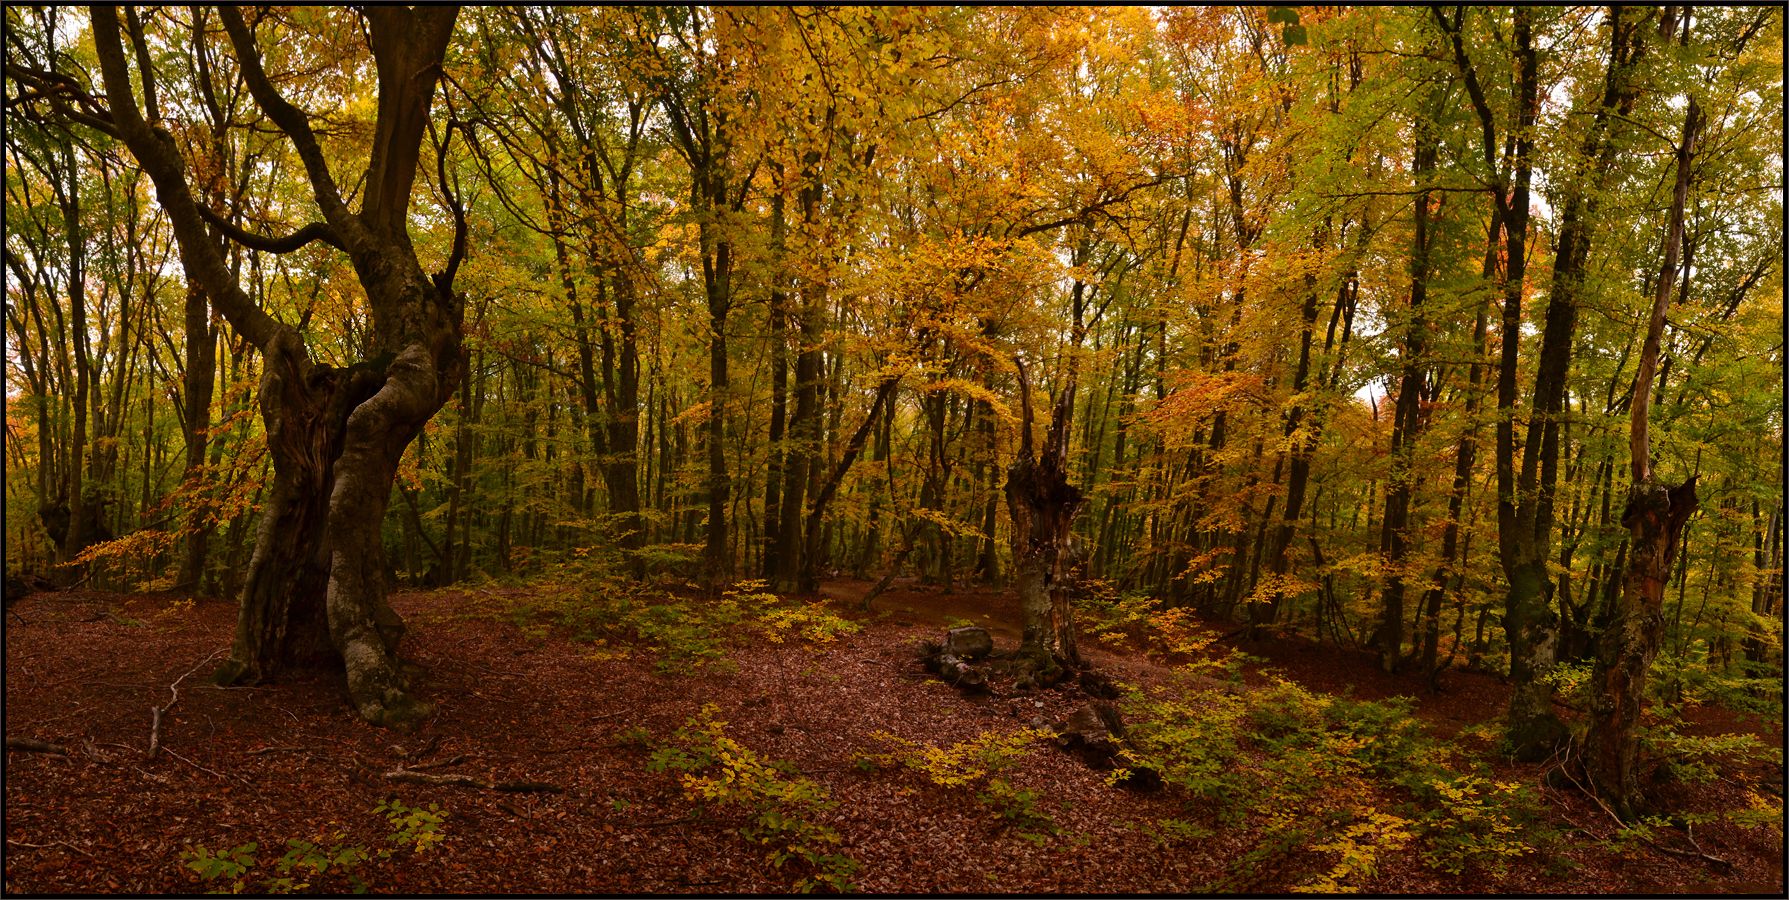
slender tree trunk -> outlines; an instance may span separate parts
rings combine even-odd
[[[1487,306],[1480,304],[1475,317],[1473,336],[1474,357],[1468,368],[1468,379],[1463,414],[1466,424],[1459,443],[1448,504],[1448,517],[1443,533],[1441,561],[1433,577],[1433,583],[1425,595],[1428,625],[1423,635],[1420,656],[1420,667],[1428,679],[1431,690],[1436,688],[1442,665],[1438,663],[1439,621],[1443,601],[1452,577],[1462,573],[1466,557],[1460,548],[1461,522],[1476,460],[1479,429],[1477,418],[1482,396],[1488,325]],[[1488,280],[1495,275],[1496,264],[1495,241],[1500,228],[1494,217],[1482,274]]]
[[[772,373],[771,400],[765,492],[765,522],[761,569],[764,580],[774,582],[783,574],[778,569],[782,520],[782,491],[788,454],[785,442],[787,429],[788,365],[787,293],[783,290],[784,278],[779,272],[769,294],[769,346]],[[785,203],[782,190],[777,189],[771,195],[771,251],[778,264],[782,264],[786,229]]]
[[[827,508],[882,415],[893,406],[893,399],[901,378],[898,374],[885,377],[878,386],[871,408],[865,419],[846,442],[841,457],[815,495],[805,523],[803,561],[798,580],[798,589],[804,593],[812,593],[818,590],[818,565],[822,557],[822,526]]]
[[[216,366],[216,341],[210,322],[210,308],[203,291],[195,285],[189,285],[186,296],[185,315],[186,354],[183,391],[186,456],[184,480],[190,490],[196,490],[203,476],[210,424],[210,409]],[[196,503],[187,525],[187,539],[176,583],[177,588],[197,589],[202,579],[208,541],[211,531],[209,504]]]
[[[1426,382],[1424,360],[1427,324],[1424,317],[1429,264],[1429,230],[1431,191],[1419,189],[1416,199],[1410,259],[1410,300],[1400,349],[1401,371],[1392,432],[1392,469],[1386,493],[1380,547],[1387,569],[1380,620],[1371,640],[1385,672],[1394,672],[1402,660],[1406,566],[1409,549],[1410,510],[1416,483],[1414,445],[1420,440],[1425,421],[1420,409]],[[1423,114],[1417,121],[1412,173],[1416,184],[1423,186],[1435,167],[1438,143],[1429,114]]]
[[[1683,241],[1684,214],[1700,117],[1698,103],[1691,97],[1676,152],[1676,177],[1664,243],[1663,261],[1655,289],[1648,328],[1630,402],[1630,445],[1632,486],[1622,521],[1629,531],[1631,548],[1618,602],[1599,636],[1591,683],[1596,691],[1585,737],[1584,762],[1594,789],[1626,818],[1636,816],[1642,805],[1636,728],[1644,698],[1647,672],[1663,638],[1662,596],[1678,550],[1683,529],[1698,504],[1694,475],[1677,487],[1660,484],[1650,458],[1649,409],[1666,316]]]

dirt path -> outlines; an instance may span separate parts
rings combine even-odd
[[[1178,801],[1117,790],[1064,754],[1039,748],[1010,776],[1016,788],[1037,790],[1062,833],[1040,846],[1016,833],[968,793],[937,790],[903,770],[862,771],[856,757],[888,748],[871,735],[879,730],[935,746],[1069,715],[1079,700],[1057,692],[972,702],[918,670],[912,647],[951,620],[989,623],[1003,646],[1014,640],[1012,600],[992,591],[942,595],[904,585],[878,598],[861,631],[830,645],[770,644],[733,651],[733,673],[661,675],[644,654],[623,657],[555,635],[541,638],[482,612],[489,600],[474,590],[397,594],[392,603],[413,625],[405,649],[426,671],[420,687],[440,713],[411,734],[366,727],[351,715],[339,684],[314,675],[253,689],[218,690],[204,682],[205,660],[230,642],[234,606],[216,601],[186,606],[168,597],[68,594],[27,597],[6,627],[5,735],[55,742],[71,755],[7,752],[5,772],[6,892],[148,892],[202,890],[178,862],[184,846],[278,845],[339,827],[349,843],[376,849],[389,829],[371,809],[388,796],[445,808],[447,839],[432,855],[371,862],[361,874],[380,892],[712,892],[788,890],[792,878],[735,833],[741,816],[714,809],[699,819],[672,777],[647,773],[645,752],[625,739],[640,728],[662,738],[711,702],[739,741],[823,784],[839,805],[822,817],[862,866],[857,881],[868,892],[1190,892],[1209,885],[1247,848],[1227,832],[1165,852],[1138,824],[1177,814]],[[1730,877],[1656,854],[1625,861],[1591,848],[1564,864],[1524,863],[1502,881],[1461,883],[1404,859],[1389,862],[1369,890],[1648,891],[1781,889],[1780,844],[1747,845],[1711,828],[1703,846],[1743,863]],[[1321,653],[1255,648],[1298,679],[1348,681],[1362,697],[1401,692],[1395,682],[1379,686],[1327,648]],[[387,770],[435,764],[429,771],[554,784],[559,793],[513,793],[386,781]],[[1494,684],[1459,691],[1422,712],[1481,721],[1496,709]],[[151,707],[169,703],[169,684],[196,667],[163,725],[161,755],[146,757]],[[1094,661],[1126,680],[1149,681],[1163,671],[1145,660],[1093,650]],[[868,583],[839,582],[825,592],[852,610]]]

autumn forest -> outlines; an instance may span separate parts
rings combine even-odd
[[[5,890],[12,892],[1401,892],[1782,893],[1784,889],[1783,11],[1750,6],[1044,7],[7,7],[5,14]]]

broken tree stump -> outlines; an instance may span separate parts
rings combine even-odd
[[[1128,774],[1118,782],[1121,786],[1142,791],[1152,791],[1162,786],[1159,774],[1149,768],[1135,765],[1125,765],[1120,755],[1125,745],[1125,729],[1116,705],[1100,700],[1093,700],[1076,710],[1068,720],[1055,728],[1059,746],[1081,759],[1088,767],[1098,771],[1110,771],[1123,765]]]
[[[977,627],[964,627],[949,629],[942,644],[926,641],[922,647],[922,660],[927,668],[949,684],[970,693],[981,693],[989,690],[987,673],[973,663],[993,653],[992,639],[986,629]]]

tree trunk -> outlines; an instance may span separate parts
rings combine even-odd
[[[1597,691],[1591,707],[1583,757],[1593,788],[1625,818],[1633,819],[1641,807],[1637,727],[1648,670],[1663,638],[1662,599],[1684,528],[1697,505],[1694,476],[1675,488],[1659,484],[1650,459],[1649,408],[1666,315],[1683,241],[1684,213],[1699,122],[1699,106],[1691,97],[1676,154],[1676,177],[1664,244],[1663,259],[1630,404],[1630,442],[1632,486],[1622,521],[1630,532],[1630,550],[1619,599],[1599,636],[1591,683]]]
[[[1427,325],[1424,316],[1429,263],[1429,228],[1431,192],[1420,188],[1416,198],[1410,260],[1409,320],[1404,325],[1400,351],[1401,373],[1391,438],[1392,468],[1385,499],[1380,548],[1388,570],[1380,620],[1371,640],[1385,672],[1395,672],[1402,659],[1406,579],[1405,566],[1409,548],[1410,509],[1415,491],[1416,442],[1421,438],[1424,422],[1420,407],[1427,380],[1423,361]],[[1423,186],[1434,169],[1438,145],[1429,113],[1417,117],[1412,173],[1415,183]],[[1439,102],[1431,102],[1431,110],[1439,106]]]
[[[203,476],[210,424],[210,409],[216,366],[216,339],[210,323],[210,309],[203,292],[195,285],[189,285],[186,296],[185,317],[186,364],[184,374],[184,418],[186,456],[184,480],[191,491],[197,488]],[[208,504],[195,503],[187,525],[187,538],[176,583],[176,589],[198,590],[202,577],[208,542],[212,529]]]
[[[1437,688],[1442,664],[1438,663],[1439,617],[1449,582],[1462,572],[1467,555],[1460,549],[1461,519],[1476,459],[1479,429],[1477,418],[1481,399],[1488,320],[1486,305],[1480,304],[1474,320],[1472,361],[1468,365],[1468,380],[1463,415],[1467,425],[1459,441],[1448,504],[1448,516],[1443,535],[1441,559],[1424,599],[1427,615],[1427,627],[1423,633],[1419,662],[1432,690]],[[1495,240],[1500,227],[1494,216],[1486,251],[1482,274],[1488,281],[1495,275],[1496,263]]]
[[[871,409],[865,419],[847,441],[840,458],[827,479],[815,493],[811,509],[807,515],[804,531],[804,546],[797,587],[802,593],[812,593],[818,590],[818,568],[822,555],[822,526],[827,508],[882,415],[893,406],[895,392],[901,379],[901,374],[885,376],[879,385]]]
[[[1062,559],[1074,520],[1085,499],[1069,481],[1066,468],[1068,426],[1073,406],[1073,378],[1058,396],[1043,453],[1035,455],[1030,433],[1034,419],[1027,376],[1022,363],[1019,370],[1021,398],[1020,448],[1008,472],[1004,490],[1013,526],[1014,579],[1021,605],[1022,641],[1019,652],[1033,684],[1048,685],[1063,677],[1065,667],[1081,665],[1076,643],[1072,611],[1064,588]]]
[[[321,656],[318,623],[326,620],[330,645],[344,664],[349,696],[360,714],[374,724],[403,725],[428,715],[428,707],[407,693],[393,653],[403,625],[385,602],[384,557],[380,529],[399,460],[409,442],[450,395],[463,370],[460,333],[463,304],[450,288],[464,249],[464,211],[449,198],[458,228],[446,268],[432,279],[421,270],[406,230],[407,212],[434,90],[457,10],[374,7],[363,10],[378,81],[378,109],[360,213],[349,212],[305,113],[282,98],[263,70],[253,33],[235,8],[220,13],[254,100],[291,142],[304,163],[324,224],[310,226],[288,239],[270,239],[235,230],[232,239],[271,252],[288,252],[320,238],[346,251],[368,299],[376,359],[343,369],[314,364],[296,330],[272,318],[244,293],[230,273],[187,184],[185,166],[170,135],[144,120],[135,102],[115,10],[94,8],[93,31],[114,128],[151,180],[173,227],[186,274],[265,357],[261,404],[276,475],[243,595],[233,655],[213,676],[223,684],[263,680],[287,663]],[[138,70],[146,96],[152,94],[152,71]]]

